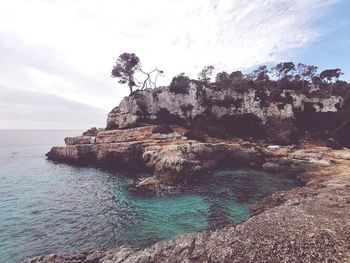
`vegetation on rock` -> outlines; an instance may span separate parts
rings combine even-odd
[[[186,73],[181,73],[173,78],[170,84],[170,91],[175,93],[178,94],[188,94],[188,92],[189,86],[191,81],[189,77],[184,74]]]
[[[141,91],[145,88],[150,87],[148,88],[156,87],[156,81],[158,76],[164,72],[156,68],[149,72],[145,72],[142,67],[140,60],[134,53],[122,53],[118,58],[115,65],[112,70],[111,76],[119,79],[119,84],[127,84],[130,90],[130,93],[132,93],[134,87],[141,87]],[[141,73],[147,77],[142,81],[138,81],[135,76],[136,73]],[[152,74],[155,74],[154,80],[152,82]]]

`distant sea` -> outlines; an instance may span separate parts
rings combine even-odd
[[[198,231],[229,223],[237,223],[248,217],[252,203],[278,190],[286,190],[297,185],[297,181],[251,170],[219,171],[184,193],[170,196],[140,197],[128,193],[127,188],[136,178],[120,171],[109,172],[95,168],[86,168],[54,163],[45,159],[45,155],[53,145],[63,145],[63,137],[80,135],[82,131],[74,130],[0,130],[0,263],[15,262],[26,258],[44,254],[78,251],[100,248],[109,248],[124,244],[144,246],[188,232]],[[135,177],[146,175],[141,173]]]

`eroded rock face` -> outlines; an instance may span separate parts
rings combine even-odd
[[[298,92],[280,87],[274,87],[275,83],[271,82],[269,86],[257,87],[246,81],[239,87],[216,87],[215,84],[205,86],[197,82],[191,82],[187,93],[175,93],[170,91],[169,87],[163,87],[134,92],[131,96],[124,98],[119,105],[109,113],[107,121],[107,129],[121,129],[139,126],[145,123],[163,123],[178,124],[190,127],[199,117],[206,121],[208,126],[221,126],[228,135],[241,137],[252,129],[260,129],[259,136],[267,139],[272,142],[287,144],[295,142],[300,131],[297,126],[296,118],[303,114],[306,104],[308,109],[312,108],[315,113],[337,112],[344,105],[344,98],[330,91],[320,96],[314,84],[307,86],[307,92]],[[233,128],[239,123],[246,131],[240,132]],[[239,118],[236,122],[234,117]]]
[[[156,181],[160,183],[179,182],[185,182],[189,179],[221,166],[227,167],[233,165],[258,166],[262,161],[264,155],[255,148],[259,148],[253,144],[242,145],[236,142],[201,142],[193,140],[189,140],[185,135],[188,131],[187,129],[177,126],[170,127],[158,125],[147,126],[128,129],[103,131],[98,133],[96,137],[80,136],[66,139],[67,146],[63,147],[53,147],[47,155],[48,158],[52,160],[83,165],[94,165],[104,167],[112,167],[120,169],[135,170],[148,170],[152,172]]]
[[[86,136],[96,137],[99,132],[104,131],[104,128],[99,128],[93,127],[89,129],[82,133],[84,134],[81,135]]]

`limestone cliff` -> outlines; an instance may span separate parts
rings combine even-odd
[[[324,145],[330,136],[328,143],[335,148],[350,146],[349,136],[350,122],[350,85],[344,82],[332,84],[310,84],[302,82],[274,81],[255,82],[243,80],[238,84],[229,86],[193,81],[180,89],[173,89],[172,86],[136,91],[121,101],[120,105],[112,110],[108,116],[106,129],[90,129],[81,136],[65,139],[67,147],[53,147],[47,155],[49,159],[83,165],[94,165],[102,167],[114,167],[118,169],[136,169],[149,171],[153,176],[150,180],[146,180],[142,185],[175,182],[184,182],[206,171],[223,166],[242,164],[259,168],[266,158],[262,150],[265,143],[291,144],[297,142],[300,137],[312,136],[322,139]],[[251,145],[235,143],[230,140],[239,137],[250,140]]]
[[[145,123],[170,124],[179,124],[188,128],[200,130],[214,136],[253,138],[264,139],[274,143],[285,144],[295,143],[301,135],[309,131],[320,131],[330,133],[342,124],[350,115],[338,117],[337,113],[349,107],[350,89],[346,83],[340,84],[321,84],[317,85],[301,82],[291,82],[275,81],[255,82],[244,80],[232,86],[220,85],[216,83],[206,84],[197,81],[193,81],[181,90],[172,90],[171,86],[137,91],[122,100],[120,104],[109,113],[107,121],[107,129],[120,129],[141,126]]]

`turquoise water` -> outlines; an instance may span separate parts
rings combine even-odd
[[[79,135],[81,131],[0,131],[0,262],[14,262],[24,258],[44,254],[113,247],[124,243],[139,246],[148,245],[184,233],[214,228],[227,223],[237,223],[248,217],[251,204],[267,195],[279,190],[285,190],[297,185],[296,181],[250,170],[228,171],[219,171],[199,184],[178,195],[158,197],[141,197],[130,194],[127,189],[136,177],[120,172],[107,172],[100,169],[79,167],[53,163],[45,159],[45,154],[51,146],[62,144],[64,136]]]

